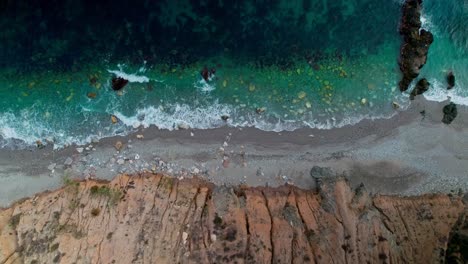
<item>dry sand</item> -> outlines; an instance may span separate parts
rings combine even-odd
[[[451,125],[441,124],[443,103],[428,102],[419,98],[408,109],[387,120],[366,120],[352,126],[328,130],[306,129],[280,133],[262,131],[252,128],[223,128],[207,130],[191,130],[165,131],[152,127],[126,137],[113,137],[85,146],[83,152],[79,153],[74,146],[58,151],[47,148],[40,150],[0,150],[0,206],[6,206],[13,201],[49,189],[53,189],[61,185],[64,177],[112,179],[118,173],[127,173],[145,170],[162,171],[179,177],[191,177],[196,175],[218,184],[236,185],[240,183],[275,186],[289,183],[305,188],[314,188],[314,182],[309,173],[313,166],[331,167],[335,173],[345,173],[353,186],[363,182],[371,192],[390,194],[415,195],[428,192],[468,191],[468,107],[458,106],[459,115]],[[114,144],[120,140],[124,145],[121,151],[116,151]],[[143,135],[145,139],[138,139],[136,135]],[[426,113],[424,117],[420,113],[423,109]]]

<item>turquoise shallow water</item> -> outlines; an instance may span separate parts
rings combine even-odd
[[[137,9],[137,14],[149,14],[147,19],[132,21],[130,13],[115,30],[115,37],[108,39],[92,38],[99,33],[84,35],[73,23],[88,14],[84,3],[84,14],[67,14],[69,28],[55,28],[45,12],[39,17],[28,17],[27,7],[5,8],[7,14],[24,13],[24,21],[38,19],[38,26],[43,32],[32,45],[27,45],[26,33],[13,26],[6,31],[8,38],[0,56],[0,146],[19,147],[34,145],[36,141],[53,142],[57,148],[72,143],[83,144],[97,138],[128,134],[141,126],[148,127],[153,125],[165,129],[176,129],[183,124],[200,129],[228,126],[239,127],[254,127],[270,131],[292,130],[303,127],[328,129],[356,123],[365,118],[388,118],[396,113],[390,102],[396,101],[404,108],[409,105],[408,96],[399,92],[396,86],[400,75],[397,63],[400,41],[397,30],[400,6],[399,1],[381,2],[360,0],[355,2],[343,1],[323,1],[319,5],[315,1],[279,2],[264,10],[248,0],[244,6],[213,6],[208,10],[189,1],[183,1],[187,7],[173,7],[168,3],[155,7],[155,17],[149,10]],[[424,4],[423,26],[435,33],[435,40],[430,49],[428,62],[420,74],[431,82],[431,89],[425,96],[429,100],[441,101],[450,96],[455,103],[468,105],[467,38],[465,25],[468,20],[468,5],[461,0],[451,0],[444,4],[434,0],[426,0]],[[113,91],[110,86],[112,76],[123,76],[131,82],[120,92]],[[445,92],[445,73],[452,70],[458,79],[456,89]],[[205,67],[217,69],[211,81],[205,82],[199,72]],[[163,13],[167,16],[165,21],[152,21]],[[90,29],[99,28],[99,21],[87,25]],[[111,114],[121,120],[116,124],[111,123]],[[0,24],[7,25],[12,22],[6,18]],[[156,36],[145,32],[152,30],[160,33]],[[220,118],[224,115],[230,116],[227,123]]]

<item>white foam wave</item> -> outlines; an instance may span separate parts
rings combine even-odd
[[[384,115],[376,115],[372,114],[347,116],[340,118],[332,118],[317,120],[311,115],[304,116],[303,120],[290,120],[278,117],[273,114],[265,113],[261,115],[239,107],[216,102],[210,105],[201,107],[190,106],[186,104],[175,104],[167,106],[150,106],[139,109],[132,115],[126,115],[116,110],[102,115],[102,122],[100,118],[86,121],[81,120],[65,129],[57,129],[63,125],[51,125],[50,120],[45,120],[42,112],[34,108],[22,110],[20,114],[7,113],[0,116],[0,140],[0,147],[4,147],[9,144],[17,147],[19,141],[25,145],[34,146],[38,139],[45,144],[53,143],[55,150],[75,144],[82,145],[90,143],[94,140],[119,135],[126,135],[134,131],[141,126],[146,128],[152,126],[162,129],[173,130],[189,127],[193,129],[209,129],[221,127],[226,125],[230,127],[253,127],[261,130],[278,132],[285,131],[292,131],[303,127],[322,129],[330,129],[355,124],[365,119],[375,119],[390,118],[395,112]],[[101,125],[108,121],[108,114],[113,114],[119,118],[121,122],[106,126]],[[225,123],[222,119],[223,114],[230,117]]]
[[[194,83],[194,87],[198,89],[203,92],[210,92],[216,89],[217,88],[213,85],[211,85],[206,81],[203,78]]]
[[[458,84],[451,90],[447,90],[447,86],[436,79],[432,79],[428,81],[431,83],[431,88],[427,92],[423,94],[426,99],[431,101],[442,102],[448,100],[456,104],[463,105],[468,105],[468,96],[460,94],[462,90],[462,87],[459,87]]]
[[[255,113],[246,113],[245,110],[229,105],[216,103],[205,107],[191,107],[185,104],[177,104],[167,108],[152,106],[137,110],[137,114],[132,116],[127,116],[117,111],[113,113],[116,116],[126,125],[130,127],[137,128],[141,126],[146,128],[153,125],[161,129],[176,130],[181,126],[188,127],[195,129],[206,129],[217,128],[226,125],[233,127],[253,127],[261,130],[277,132],[286,131],[292,131],[303,127],[322,129],[338,128],[348,125],[353,125],[365,119],[373,120],[390,118],[396,114],[396,112],[381,115],[367,114],[352,116],[347,116],[339,119],[335,118],[330,118],[322,121],[316,120],[291,120],[283,119],[266,115],[259,115]],[[225,115],[230,116],[227,122],[222,121],[221,116]]]
[[[433,23],[432,22],[431,17],[427,14],[422,13],[420,18],[421,24],[421,29],[423,29],[427,31],[429,31],[433,34],[435,34],[435,28]]]
[[[129,81],[130,82],[142,83],[146,83],[150,81],[151,80],[147,77],[142,75],[130,74],[124,72],[120,70],[106,70],[110,73],[111,73],[115,74],[118,77],[120,77]]]

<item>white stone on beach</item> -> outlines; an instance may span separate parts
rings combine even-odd
[[[216,234],[211,234],[211,236],[210,237],[213,242],[214,242],[218,239],[217,238]]]
[[[194,135],[194,133],[192,132],[190,132],[190,136],[193,137]]]
[[[184,246],[186,244],[188,236],[188,233],[184,232],[183,231],[182,237]]]
[[[140,155],[138,154],[135,155],[135,160],[139,160],[140,159]]]
[[[126,162],[122,159],[118,159],[117,162],[117,164],[122,165]]]
[[[190,129],[190,126],[188,124],[184,123],[180,123],[179,125],[178,123],[178,129],[185,130]]]
[[[73,163],[73,159],[69,157],[65,160],[64,165],[70,166],[68,165],[71,165]]]
[[[195,167],[194,169],[193,167],[192,173],[195,174],[199,174],[200,172],[200,170],[199,169]]]
[[[225,141],[223,144],[223,147],[227,147],[228,145],[229,144]]]
[[[78,153],[82,153],[84,149],[81,147],[77,148],[76,149]]]
[[[143,139],[144,137],[145,136],[140,134],[135,137],[138,139]]]
[[[51,171],[53,171],[55,169],[56,163],[51,163],[53,164],[50,164],[47,168]]]

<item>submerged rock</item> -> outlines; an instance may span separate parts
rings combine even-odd
[[[399,31],[403,38],[403,42],[400,49],[399,66],[403,76],[399,83],[400,92],[406,91],[411,82],[418,76],[421,68],[426,64],[429,47],[433,41],[433,37],[432,33],[421,28],[421,8],[422,0],[406,0],[402,8],[402,14]]]
[[[455,77],[453,73],[454,72],[449,72],[446,79],[447,79],[448,86],[447,88],[448,90],[452,89],[455,85]]]
[[[424,78],[420,80],[419,80],[416,85],[412,92],[411,91],[410,99],[413,100],[415,96],[422,94],[428,90],[430,85],[430,83]]]
[[[455,105],[452,101],[451,103],[445,106],[444,105],[443,111],[444,115],[442,121],[442,122],[446,124],[450,124],[456,117],[458,113],[457,114],[457,110],[456,103]]]
[[[111,115],[111,122],[114,124],[118,122],[118,118],[114,115]]]
[[[121,90],[129,81],[121,77],[115,77],[113,78],[112,79],[112,89],[115,91]]]

